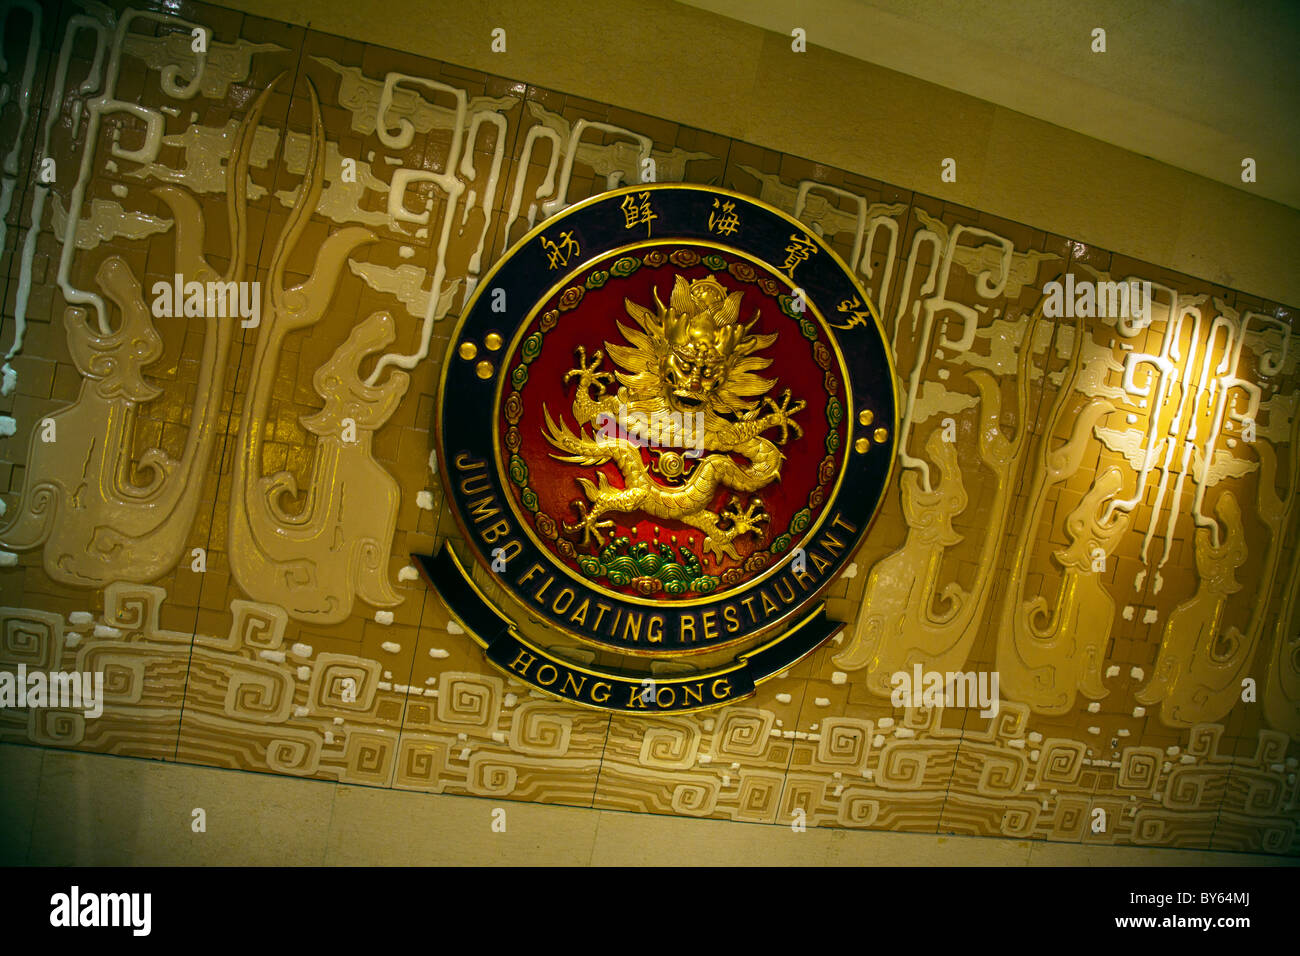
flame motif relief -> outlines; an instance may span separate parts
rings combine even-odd
[[[91,329],[84,308],[71,306],[63,313],[71,356],[84,377],[78,401],[52,415],[54,441],[44,441],[41,428],[33,431],[28,460],[34,480],[26,488],[15,519],[0,536],[0,546],[17,551],[42,547],[45,571],[57,582],[96,588],[116,580],[144,583],[170,572],[183,552],[200,503],[199,487],[219,433],[219,400],[228,365],[233,326],[229,318],[208,316],[189,433],[179,462],[157,448],[148,449],[136,464],[130,459],[140,408],[162,393],[145,379],[142,371],[162,355],[162,343],[140,285],[124,258],[109,256],[95,275],[99,286],[121,313],[120,327],[105,334]],[[239,282],[245,269],[246,177],[254,133],[270,90],[257,99],[240,125],[229,161],[227,203],[232,248],[230,267],[219,279]],[[203,256],[205,228],[198,202],[184,189],[165,185],[152,191],[171,208],[175,223],[175,271],[186,279],[205,283],[219,276]]]
[[[355,595],[382,608],[401,603],[386,577],[400,494],[395,481],[371,456],[372,433],[386,422],[405,393],[410,376],[396,369],[382,383],[371,386],[358,379],[358,366],[370,354],[394,341],[393,319],[386,313],[375,313],[357,327],[314,376],[313,383],[326,407],[301,421],[318,438],[309,484],[301,510],[293,513],[284,502],[300,493],[291,473],[261,474],[263,431],[284,339],[292,332],[309,328],[325,316],[347,257],[359,246],[376,241],[373,233],[361,227],[346,227],[331,234],[321,245],[312,275],[298,286],[285,286],[285,265],[320,198],[325,140],[316,92],[309,87],[312,110],[311,142],[304,185],[275,248],[261,330],[258,334],[238,437],[229,521],[229,557],[232,575],[253,599],[283,606],[290,616],[319,623],[337,623],[350,616]]]

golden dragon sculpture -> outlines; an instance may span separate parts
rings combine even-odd
[[[675,520],[704,533],[703,549],[716,563],[739,556],[734,541],[746,533],[760,537],[768,518],[761,497],[743,502],[738,493],[719,511],[709,509],[719,489],[753,494],[779,479],[784,457],[778,446],[804,433],[793,417],[807,406],[785,389],[779,401],[768,396],[777,381],[756,374],[772,363],[758,353],[775,343],[778,333],[753,333],[758,316],[746,324],[740,320],[741,291],[729,293],[713,276],[689,282],[678,274],[667,307],[655,292],[656,312],[625,299],[625,308],[637,327],[618,326],[628,344],[604,344],[619,370],[614,373],[602,370],[603,354],[599,349],[588,359],[582,346],[577,349],[577,366],[566,373],[565,382],[578,381],[571,410],[580,427],[576,433],[542,407],[547,422],[542,434],[563,453],[553,458],[590,467],[613,462],[622,477],[622,488],[613,484],[602,470],[595,479],[577,478],[587,499],[572,502],[581,518],[564,526],[568,533],[582,533],[582,546],[605,544],[603,530],[614,526],[606,514],[641,512],[663,520]],[[696,416],[702,423],[693,449],[663,451],[657,469],[665,482],[653,478],[636,436],[609,432],[606,424],[640,416],[646,421],[683,421],[683,416]],[[659,429],[681,440],[686,429]],[[621,387],[612,395],[607,388],[617,380]],[[771,429],[780,429],[780,436],[763,437]],[[582,426],[597,429],[589,437]]]

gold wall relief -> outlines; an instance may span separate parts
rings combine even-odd
[[[1196,559],[1200,580],[1196,595],[1178,607],[1166,626],[1153,680],[1136,695],[1144,703],[1162,702],[1161,718],[1172,727],[1221,718],[1243,698],[1243,680],[1250,674],[1274,594],[1282,598],[1264,668],[1263,705],[1268,723],[1294,737],[1300,734],[1300,684],[1295,619],[1296,592],[1300,579],[1300,557],[1293,556],[1287,573],[1281,572],[1284,534],[1295,512],[1297,470],[1300,464],[1300,415],[1293,420],[1290,439],[1289,488],[1280,495],[1276,487],[1277,461],[1272,445],[1262,440],[1255,446],[1261,463],[1256,514],[1270,530],[1271,538],[1258,593],[1245,632],[1223,623],[1227,597],[1243,588],[1231,573],[1246,560],[1240,509],[1231,491],[1225,491],[1216,505],[1216,513],[1228,528],[1226,542],[1215,548],[1209,528],[1197,528]]]
[[[337,562],[332,570],[336,580],[323,583],[328,593],[346,591],[350,576],[358,594],[365,602],[380,607],[392,607],[402,602],[388,580],[388,558],[396,525],[400,491],[396,481],[371,455],[373,434],[388,420],[406,393],[410,377],[403,371],[394,371],[376,387],[365,384],[359,376],[359,366],[366,358],[392,344],[396,336],[394,318],[387,312],[376,312],[354,327],[348,338],[313,375],[313,386],[326,403],[320,413],[302,419],[303,426],[319,437],[308,508],[335,518],[334,536],[341,535],[352,549],[345,562]],[[293,516],[282,509],[279,494],[266,499],[285,528],[300,525],[306,512]],[[356,438],[348,441],[349,420],[355,424]],[[290,484],[281,493],[292,496],[295,490]]]
[[[141,756],[436,792],[787,824],[797,807],[807,825],[975,833],[1029,839],[1300,853],[1295,775],[1300,744],[1300,410],[1295,310],[871,179],[870,163],[846,170],[550,90],[328,35],[190,4],[184,16],[84,3],[55,22],[34,0],[11,0],[0,188],[14,314],[0,319],[0,593],[0,669],[103,671],[105,713],[0,706],[0,741]],[[719,185],[787,211],[845,260],[882,318],[901,381],[899,504],[875,521],[878,545],[826,586],[827,614],[848,624],[841,644],[771,677],[751,699],[705,714],[615,716],[529,695],[524,684],[496,674],[406,557],[458,535],[427,446],[441,366],[465,362],[444,339],[510,241],[607,189],[645,179]],[[1092,313],[1072,327],[1033,314],[1053,262],[1093,284],[1155,275],[1153,314]],[[991,721],[953,707],[894,707],[891,676],[913,668],[999,672],[1000,714]],[[260,327],[237,332],[238,316],[167,318],[150,309],[150,282],[179,275],[183,284],[261,279]],[[613,500],[650,473],[663,487],[706,490],[695,459],[652,448],[647,468],[603,469],[610,485],[585,502],[594,527],[620,514]],[[607,657],[554,632],[536,614],[524,633],[558,662],[597,669]],[[803,436],[770,442],[754,496],[775,502]],[[849,355],[869,313],[848,298],[823,316]],[[688,504],[688,514],[748,545],[725,496]],[[583,365],[635,375],[614,353],[630,346],[615,333],[590,338]],[[592,434],[597,401],[581,412],[569,383],[549,409]],[[733,242],[754,220],[707,209],[710,242]],[[474,561],[471,582],[492,604],[508,600],[503,574]],[[868,448],[881,421],[854,394],[847,418]],[[649,667],[661,685],[706,669],[694,659]],[[785,417],[809,429],[808,394],[795,387]],[[480,337],[476,359],[499,366],[501,338]],[[1110,816],[1105,834],[1089,829],[1097,807]],[[38,177],[42,157],[57,159],[57,178]],[[209,545],[202,575],[187,549]],[[53,422],[58,441],[41,442],[41,419]],[[1245,679],[1258,681],[1258,701],[1241,698]]]
[[[32,476],[12,524],[0,536],[0,546],[17,551],[42,547],[45,572],[56,582],[98,588],[113,580],[148,582],[168,572],[181,557],[201,501],[201,486],[218,434],[219,405],[236,318],[207,310],[204,344],[188,433],[180,460],[154,447],[133,461],[134,440],[142,406],[161,396],[161,390],[148,382],[142,371],[162,356],[163,344],[140,284],[123,257],[114,255],[104,259],[96,273],[97,285],[121,313],[119,328],[108,332],[93,330],[82,307],[69,306],[63,315],[71,357],[84,378],[77,401],[47,417],[53,426],[34,429],[27,462]],[[270,90],[260,96],[239,126],[228,168],[227,206],[232,248],[229,268],[220,276],[203,257],[205,225],[198,202],[186,191],[171,185],[153,190],[175,215],[174,268],[181,281],[239,283],[245,268],[246,178],[253,136]]]
[[[1293,740],[1300,740],[1300,618],[1296,614],[1300,599],[1300,547],[1293,547],[1289,572],[1278,577],[1279,587],[1270,587],[1270,596],[1277,593],[1282,599],[1274,629],[1263,692],[1263,702],[1266,718],[1273,727],[1290,735]],[[1286,498],[1284,513],[1276,528],[1280,533],[1291,527],[1290,540],[1295,543],[1300,534],[1298,529],[1296,499],[1300,492],[1300,409],[1293,414],[1290,442],[1289,493]]]
[[[1016,699],[1028,702],[1038,713],[1064,714],[1074,706],[1076,690],[1095,700],[1108,695],[1101,678],[1115,615],[1115,603],[1100,578],[1105,559],[1112,555],[1128,524],[1127,515],[1106,521],[1100,509],[1119,489],[1122,479],[1118,469],[1110,468],[1100,476],[1078,506],[1065,519],[1065,529],[1071,540],[1069,547],[1054,554],[1062,569],[1062,579],[1052,606],[1042,595],[1023,602],[1024,567],[1019,554],[1012,579],[1018,586],[1009,600],[999,638],[998,669],[1006,692]],[[1012,600],[1020,600],[1020,607],[1012,609]]]
[[[356,596],[383,608],[401,603],[386,578],[400,492],[392,478],[371,456],[371,438],[404,396],[410,377],[394,370],[381,384],[367,384],[358,378],[358,366],[367,356],[394,341],[393,319],[386,313],[376,313],[360,324],[313,378],[314,388],[327,401],[320,413],[302,418],[302,424],[317,437],[310,482],[298,511],[285,504],[300,496],[297,481],[289,471],[263,476],[263,437],[282,347],[288,334],[317,324],[326,314],[350,252],[376,239],[368,229],[352,226],[335,231],[321,245],[311,277],[294,287],[285,286],[286,264],[320,199],[325,138],[315,88],[309,84],[313,122],[305,182],[276,245],[237,441],[229,522],[229,559],[232,576],[253,600],[283,606],[292,617],[320,624],[337,623],[350,616]]]
[[[1234,492],[1224,489],[1213,506],[1218,522],[1202,513],[1205,492],[1217,477],[1236,465],[1238,475],[1254,465],[1216,447],[1225,427],[1235,422],[1251,429],[1260,409],[1261,387],[1241,375],[1241,355],[1254,313],[1246,312],[1239,321],[1237,312],[1216,300],[1219,313],[1211,325],[1202,366],[1202,384],[1207,376],[1217,332],[1223,331],[1222,355],[1215,371],[1218,386],[1207,398],[1208,435],[1202,447],[1191,448],[1195,493],[1191,511],[1195,526],[1195,562],[1199,580],[1195,594],[1175,608],[1165,626],[1152,680],[1135,695],[1142,704],[1161,704],[1161,720],[1175,728],[1222,719],[1243,697],[1243,678],[1249,677],[1281,571],[1284,537],[1296,500],[1296,436],[1294,420],[1290,442],[1292,460],[1288,476],[1289,489],[1280,495],[1276,484],[1278,455],[1266,439],[1249,442],[1257,454],[1259,471],[1255,513],[1270,535],[1259,579],[1261,584],[1244,631],[1226,620],[1229,597],[1243,588],[1233,573],[1245,563],[1249,552],[1240,504]],[[1262,350],[1257,359],[1264,374],[1280,370],[1276,354]],[[1198,406],[1193,405],[1190,437],[1196,439]],[[1239,393],[1246,396],[1246,410],[1239,410],[1235,398]],[[1179,474],[1174,501],[1180,498],[1183,473]],[[1277,666],[1276,658],[1269,665],[1270,675]],[[1283,614],[1290,614],[1284,600]]]
[[[544,221],[566,208],[575,162],[581,159],[599,174],[604,174],[607,190],[625,183],[640,181],[643,164],[651,158],[653,142],[649,137],[608,123],[579,119],[570,126],[563,118],[550,113],[533,101],[527,104],[536,123],[527,130],[511,195],[511,203],[503,224],[508,238],[518,238],[539,222]],[[549,156],[545,176],[529,196],[525,196],[529,170],[539,143],[544,140],[549,143]],[[607,140],[618,138],[621,142],[598,145],[583,140],[589,132]],[[522,229],[515,225],[522,218],[527,220]]]
[[[1051,442],[1071,403],[1079,377],[1085,345],[1082,322],[1075,322],[1071,363],[1050,414],[1041,445],[1041,457],[1029,494],[1029,511],[1020,527],[997,633],[997,667],[1005,694],[1042,714],[1063,714],[1073,708],[1078,690],[1094,701],[1108,694],[1101,679],[1115,615],[1115,603],[1100,579],[1107,558],[1113,554],[1129,523],[1128,513],[1109,519],[1102,508],[1121,488],[1122,474],[1112,467],[1099,475],[1081,501],[1063,522],[1071,545],[1053,555],[1063,572],[1053,605],[1041,596],[1026,600],[1025,591],[1031,553],[1041,527],[1043,513],[1053,488],[1077,473],[1093,443],[1092,428],[1115,407],[1105,399],[1090,399],[1076,413],[1066,444],[1052,451]]]
[[[1245,561],[1248,554],[1239,506],[1234,495],[1226,490],[1219,498],[1214,511],[1228,530],[1222,544],[1215,546],[1209,529],[1197,528],[1195,539],[1195,557],[1199,578],[1196,594],[1176,607],[1165,626],[1153,679],[1134,696],[1143,704],[1161,703],[1161,719],[1171,726],[1186,726],[1225,715],[1240,698],[1240,682],[1233,679],[1248,666],[1253,645],[1247,646],[1236,627],[1222,633],[1224,611],[1229,597],[1243,588],[1234,573]]]
[[[875,693],[888,696],[894,672],[911,670],[914,664],[941,671],[957,670],[966,659],[983,620],[1012,503],[1012,477],[1026,445],[1032,356],[1041,309],[1022,328],[1016,374],[1017,415],[1021,425],[1010,440],[1001,431],[1002,393],[997,377],[980,368],[965,373],[979,393],[977,431],[980,460],[993,474],[993,494],[986,533],[981,543],[975,579],[968,591],[955,581],[939,583],[945,550],[963,540],[952,528],[952,519],[966,508],[967,494],[955,442],[944,442],[939,429],[932,430],[924,448],[942,474],[937,494],[931,484],[928,462],[908,455],[905,444],[916,415],[920,379],[930,354],[935,314],[950,308],[962,318],[962,335],[957,339],[941,338],[941,345],[964,352],[975,341],[977,314],[972,308],[947,300],[948,276],[960,236],[965,232],[996,242],[1004,250],[1000,266],[981,272],[976,283],[982,294],[995,295],[1007,279],[1010,244],[991,233],[957,225],[947,239],[943,260],[921,289],[938,288],[938,292],[922,302],[920,331],[900,438],[900,459],[906,469],[900,485],[908,533],[903,547],[878,563],[869,574],[861,615],[835,664],[848,670],[868,668],[867,684]],[[922,245],[923,229],[913,243],[913,259]],[[914,261],[907,269],[907,283],[913,281]],[[905,313],[904,299],[900,299],[898,318]]]
[[[894,671],[911,667],[910,658],[903,658],[901,645],[928,646],[927,636],[949,626],[968,596],[954,581],[939,589],[939,575],[945,549],[963,540],[952,527],[953,517],[965,510],[968,502],[954,444],[943,442],[937,429],[930,436],[925,449],[940,471],[939,487],[925,491],[917,471],[903,472],[901,479],[901,500],[909,534],[901,548],[873,565],[864,594],[862,613],[844,650],[834,660],[847,671],[868,667],[867,683],[877,694],[888,695],[891,675]],[[934,607],[935,595],[947,606],[937,612]]]
[[[849,251],[843,253],[843,245],[838,249],[859,278],[882,319],[888,318],[894,273],[900,239],[900,220],[906,220],[908,204],[901,202],[870,202],[867,197],[855,192],[811,179],[802,179],[792,185],[784,183],[779,174],[765,172],[740,162],[738,169],[756,182],[759,197],[764,201],[786,211],[812,228],[828,241],[841,236],[845,236]],[[878,267],[873,267],[872,258],[883,247],[883,257]],[[841,201],[850,208],[840,208]]]
[[[1284,581],[1283,591],[1284,599],[1274,632],[1263,697],[1264,708],[1268,722],[1294,739],[1300,739],[1300,639],[1297,635],[1300,630],[1300,622],[1295,613],[1300,600],[1300,558],[1293,560],[1289,575]]]

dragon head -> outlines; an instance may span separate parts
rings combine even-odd
[[[629,345],[606,344],[607,351],[619,366],[618,379],[640,401],[659,399],[672,409],[688,412],[708,407],[717,412],[741,413],[752,409],[758,399],[776,384],[753,373],[770,366],[772,360],[754,355],[776,341],[777,334],[757,335],[750,331],[758,319],[758,312],[747,325],[739,320],[742,291],[729,292],[713,275],[690,282],[678,274],[668,306],[664,305],[655,289],[656,313],[625,299],[626,312],[638,323],[639,330],[618,325]]]

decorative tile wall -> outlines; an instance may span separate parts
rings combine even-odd
[[[192,2],[120,7],[14,0],[3,9],[2,350],[6,353],[0,411],[0,671],[102,671],[105,709],[0,708],[0,740],[436,792],[750,821],[1008,836],[1047,840],[1297,853],[1300,738],[1300,455],[1296,309],[848,172],[563,93]],[[657,180],[714,184],[759,197],[815,228],[854,270],[877,304],[896,357],[903,414],[900,467],[871,535],[827,601],[844,632],[749,699],[705,716],[611,717],[543,697],[492,668],[416,576],[408,557],[455,535],[430,454],[437,377],[454,320],[491,264],[532,226],[582,198],[640,179],[649,159]],[[265,295],[258,323],[154,314],[155,287],[184,279],[258,281]],[[997,672],[1001,712],[894,706],[890,675],[923,670]],[[1149,280],[1156,303],[1148,320],[1045,315],[1050,283],[1070,273],[1079,281]],[[356,441],[337,439],[343,417],[354,420]]]

